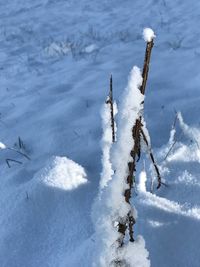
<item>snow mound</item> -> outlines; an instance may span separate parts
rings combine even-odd
[[[146,42],[151,42],[156,36],[154,32],[151,28],[144,28],[143,33],[143,37],[145,41]]]
[[[78,164],[71,160],[65,157],[58,157],[58,156],[53,158],[53,159],[47,168],[45,168],[44,174],[41,175],[41,178],[44,183],[49,186],[59,188],[65,190],[72,190],[83,184],[87,183],[86,174],[84,168]]]

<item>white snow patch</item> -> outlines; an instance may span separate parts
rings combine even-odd
[[[146,42],[151,42],[156,36],[154,32],[151,28],[144,28],[143,33],[143,37],[145,41]]]
[[[112,165],[110,159],[110,151],[112,144],[112,131],[111,124],[110,109],[109,105],[105,103],[103,106],[101,113],[102,121],[103,134],[102,141],[102,153],[103,151],[102,160],[102,170],[100,182],[100,189],[102,189],[106,186],[107,186],[108,181],[112,179],[111,178],[113,174]]]
[[[148,220],[149,225],[153,227],[154,228],[162,227],[163,226],[167,224],[165,223],[153,220]]]
[[[179,177],[175,180],[175,184],[179,184],[179,183],[187,185],[200,186],[200,180],[199,182],[197,178],[196,178],[190,173],[186,170],[185,170],[182,175],[178,176]]]
[[[99,47],[95,44],[91,44],[91,45],[86,46],[84,50],[84,52],[89,53],[91,53],[97,50],[98,48]]]
[[[150,267],[150,260],[148,259],[149,253],[145,248],[145,241],[142,236],[138,236],[134,243],[129,242],[125,247],[125,248],[120,251],[119,255],[119,259],[126,259],[127,266],[133,267],[131,266],[146,267]]]
[[[83,184],[87,183],[86,174],[84,168],[78,164],[71,160],[65,157],[55,157],[51,163],[46,169],[45,174],[42,175],[42,181],[49,186],[59,188],[65,190],[72,190]]]
[[[6,145],[1,142],[0,143],[0,149],[6,149],[7,148]]]
[[[50,56],[54,56],[65,55],[69,53],[71,51],[70,44],[63,42],[58,43],[56,42],[52,42],[49,46],[45,48],[46,53]]]
[[[144,170],[140,172],[139,179],[138,190],[141,192],[146,192],[146,184],[147,178],[146,171]]]

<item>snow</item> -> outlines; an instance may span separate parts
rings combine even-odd
[[[139,179],[138,187],[137,187],[140,192],[146,192],[146,187],[147,175],[145,171],[146,170],[144,170],[140,172]]]
[[[53,57],[54,56],[59,56],[68,54],[71,50],[70,49],[70,44],[62,42],[60,43],[58,43],[54,42],[50,44],[45,50],[47,54],[48,55]]]
[[[147,42],[151,42],[156,36],[154,33],[154,31],[150,28],[144,28],[143,33],[143,37],[146,43]]]
[[[103,106],[101,114],[102,120],[103,131],[102,144],[102,153],[103,151],[102,158],[102,170],[100,182],[100,189],[102,189],[106,186],[107,186],[109,179],[110,181],[113,173],[112,166],[112,165],[110,161],[110,152],[112,144],[112,134],[110,109],[109,105],[105,103]]]
[[[1,142],[0,143],[0,149],[6,149],[6,145]]]
[[[132,66],[137,64],[141,68],[144,61],[145,44],[142,35],[143,28],[147,26],[155,30],[156,38],[152,54],[146,92],[144,115],[156,161],[159,165],[163,180],[167,186],[162,185],[159,190],[153,189],[150,195],[152,173],[148,155],[143,155],[137,166],[136,183],[132,200],[138,214],[134,230],[134,236],[143,236],[145,243],[139,240],[140,246],[147,248],[141,258],[148,257],[153,267],[186,266],[199,267],[200,227],[199,213],[200,207],[199,148],[200,144],[199,107],[200,96],[199,89],[200,74],[198,69],[200,53],[199,24],[200,3],[196,0],[192,1],[144,0],[128,1],[81,1],[47,0],[23,1],[0,1],[1,30],[0,35],[0,141],[0,173],[1,177],[0,190],[0,266],[5,267],[52,267],[77,266],[90,267],[96,261],[103,244],[97,244],[96,225],[102,214],[109,215],[109,207],[98,206],[95,217],[91,216],[95,200],[98,196],[102,169],[102,132],[100,110],[108,92],[109,77],[112,72],[114,96],[119,110],[123,102],[122,96],[127,83],[127,76]],[[87,176],[72,177],[77,182],[68,189],[68,160],[72,160],[79,170],[84,169]],[[143,160],[145,160],[146,182],[146,192],[137,189],[140,174],[143,170]],[[182,112],[175,129],[170,134],[175,114],[174,110]],[[9,169],[5,161],[9,158],[23,162],[20,164],[12,163]],[[30,160],[17,153],[16,150],[27,154]],[[113,225],[107,225],[113,218],[105,222],[105,227],[113,229]],[[166,154],[175,140],[176,142],[166,159]],[[108,185],[104,189],[101,198],[107,195]],[[23,141],[24,147],[20,148],[18,138]],[[114,155],[115,143],[110,152]],[[137,245],[133,249],[139,249]]]
[[[98,46],[94,44],[91,44],[85,47],[85,52],[87,53],[91,53],[98,49]]]
[[[65,158],[55,157],[55,158],[52,163],[49,167],[46,167],[46,172],[47,172],[43,177],[43,181],[46,185],[50,186],[64,190],[72,190],[77,188],[82,184],[88,183],[87,182],[86,175],[85,171],[82,166],[79,165],[71,160],[67,158]]]

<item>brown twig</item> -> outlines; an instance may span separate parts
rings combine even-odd
[[[126,181],[128,185],[128,189],[126,189],[124,193],[125,200],[130,206],[131,193],[133,185],[133,177],[134,173],[136,170],[136,157],[140,158],[140,133],[142,117],[140,116],[136,121],[133,127],[132,132],[133,139],[134,141],[134,145],[132,149],[130,154],[132,158],[132,159],[128,164],[129,173],[127,179],[126,177]],[[118,228],[118,232],[121,233],[122,238],[120,238],[119,243],[120,246],[122,246],[124,242],[124,238],[126,233],[127,226],[127,222],[129,222],[129,240],[130,242],[134,242],[133,231],[133,227],[135,223],[135,220],[132,214],[129,212],[126,219],[119,223]],[[143,80],[140,89],[141,92],[144,96],[148,75],[151,53],[154,43],[152,38],[152,41],[147,43],[146,48],[144,63],[144,65],[142,75]],[[130,209],[131,211],[131,206]]]
[[[114,143],[116,138],[115,137],[115,126],[114,115],[113,100],[113,85],[112,76],[111,74],[110,81],[110,86],[109,97],[107,101],[105,102],[108,104],[110,104],[110,113],[111,121],[112,137],[112,142]]]

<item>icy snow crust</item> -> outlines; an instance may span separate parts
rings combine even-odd
[[[0,128],[0,175],[0,266],[7,267],[67,267],[91,267],[95,243],[94,228],[91,219],[91,207],[98,192],[101,170],[101,139],[102,133],[100,111],[109,89],[109,75],[113,75],[114,96],[118,105],[127,82],[127,76],[134,64],[142,68],[145,46],[142,34],[143,27],[148,26],[155,30],[156,35],[145,99],[145,117],[157,161],[162,167],[162,172],[168,185],[152,195],[149,193],[151,176],[147,159],[142,158],[138,167],[137,181],[145,159],[147,181],[145,194],[145,186],[136,188],[133,200],[138,212],[137,224],[135,226],[135,236],[143,235],[152,267],[190,266],[199,267],[200,227],[200,177],[200,160],[199,145],[200,141],[199,118],[200,85],[199,63],[200,52],[199,25],[200,4],[199,0],[189,1],[157,1],[151,0],[103,1],[51,0],[19,1],[0,1],[1,30],[0,35]],[[88,182],[70,190],[66,190],[60,181],[53,186],[41,181],[38,173],[51,163],[53,155],[70,159],[82,166],[88,174],[87,178]],[[167,159],[163,161],[170,147],[168,140],[175,114],[174,110],[181,111],[184,123],[176,129],[176,144]],[[23,140],[25,149],[32,160],[26,159],[2,146],[14,147],[18,146],[18,135]],[[23,162],[23,164],[13,163],[10,169],[5,162],[5,158],[12,158]],[[171,144],[175,133],[171,133]]]

